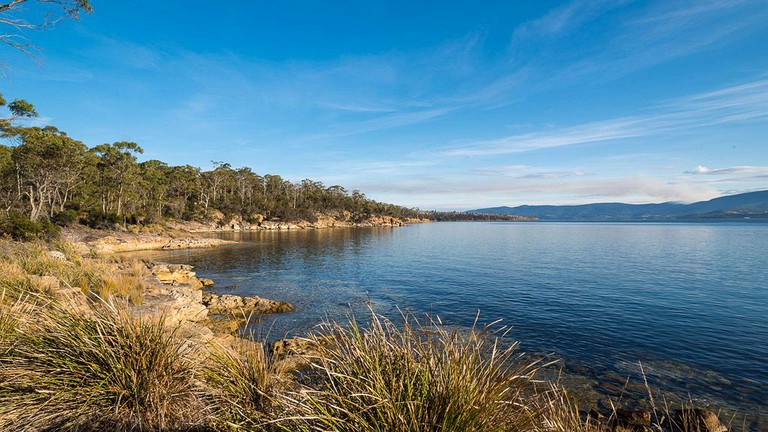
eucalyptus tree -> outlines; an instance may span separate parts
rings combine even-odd
[[[42,128],[36,127],[17,129],[22,144],[12,148],[11,159],[17,173],[17,184],[20,196],[25,197],[27,201],[30,220],[35,221],[45,214],[52,216],[55,210],[62,211],[76,187],[84,181],[83,172],[88,163],[87,148],[84,144],[69,137],[63,132],[52,126]]]
[[[18,201],[18,195],[15,172],[12,157],[12,148],[0,144],[0,207],[7,215]]]
[[[143,193],[140,194],[141,203],[147,217],[154,219],[158,219],[163,217],[163,210],[167,204],[167,199],[170,186],[170,175],[171,168],[164,162],[157,160],[149,160],[139,164],[140,189]]]
[[[90,150],[100,158],[97,164],[99,175],[99,186],[101,198],[101,209],[104,214],[114,210],[118,216],[124,216],[124,206],[127,194],[135,186],[139,179],[138,172],[139,172],[136,154],[142,154],[143,150],[137,143],[121,141],[110,144],[102,144]]]
[[[4,107],[7,111],[7,115],[3,117],[0,117],[0,135],[5,138],[13,137],[18,135],[20,126],[17,122],[22,119],[39,116],[33,105],[29,102],[23,99],[16,99],[8,103],[2,93],[0,93],[0,107]]]
[[[168,197],[166,207],[170,217],[186,219],[192,219],[196,210],[199,197],[202,189],[202,177],[200,168],[189,165],[171,167],[168,174]]]

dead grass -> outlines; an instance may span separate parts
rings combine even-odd
[[[284,377],[284,371],[270,359],[263,344],[246,340],[240,340],[235,343],[233,347],[213,346],[208,360],[203,370],[203,379],[209,390],[206,399],[211,413],[209,424],[216,429],[225,429],[230,428],[247,431],[279,430],[281,426],[280,416],[285,414],[280,403],[281,393],[290,384]]]
[[[50,279],[41,279],[41,277],[54,277],[60,286],[78,288],[84,293],[94,293],[105,300],[113,296],[125,299],[134,304],[142,304],[145,288],[142,282],[144,275],[143,264],[134,262],[124,263],[109,259],[84,256],[70,243],[61,241],[49,244],[43,242],[23,243],[0,239],[0,249],[3,253],[0,257],[0,290],[5,289],[6,298],[14,299],[27,293],[46,293],[51,290]],[[54,251],[63,253],[66,259],[58,259],[49,254]]]
[[[418,320],[406,314],[402,327],[372,312],[369,326],[363,327],[352,318],[346,326],[330,322],[317,338],[332,339],[334,343],[324,344],[318,339],[319,355],[312,364],[322,377],[320,388],[307,388],[293,396],[293,408],[302,419],[294,425],[295,430],[317,431],[326,430],[346,432],[382,431],[399,432],[440,431],[499,431],[532,430],[539,415],[538,407],[525,401],[533,389],[531,380],[539,364],[522,361],[516,354],[516,344],[501,349],[494,327],[473,328],[467,333],[450,331],[433,319]]]
[[[92,315],[84,315],[67,309],[48,307],[34,319],[15,326],[11,332],[12,346],[0,359],[0,430],[28,431],[51,430],[79,430],[88,431],[111,430],[153,431],[183,428],[196,423],[203,410],[197,405],[199,389],[194,377],[195,366],[181,354],[184,341],[178,340],[161,323],[133,320],[110,304],[104,304]]]

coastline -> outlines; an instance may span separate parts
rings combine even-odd
[[[243,344],[259,347],[278,359],[289,376],[306,364],[307,355],[312,355],[313,347],[302,338],[276,341],[268,346],[244,337],[238,333],[248,315],[257,317],[263,314],[289,312],[293,309],[288,303],[257,297],[244,297],[206,293],[205,288],[216,287],[213,281],[197,278],[193,268],[187,265],[129,260],[118,263],[110,271],[117,275],[126,270],[139,267],[145,291],[139,304],[124,306],[135,319],[162,322],[171,333],[185,341],[185,345],[190,352],[205,353],[208,348],[213,345],[232,350]],[[73,248],[84,257],[94,255],[115,258],[119,252],[146,250],[169,250],[168,243],[173,241],[174,249],[212,247],[235,243],[230,241],[208,242],[192,237],[165,237],[159,234],[120,233],[116,236],[109,235],[85,242],[73,243]],[[623,430],[621,425],[643,423],[652,416],[648,408],[621,409],[612,413],[609,407],[589,404],[588,417],[613,426],[609,430]],[[50,284],[51,292],[65,292],[66,296],[55,293],[53,297],[69,303],[85,312],[94,299],[79,290],[67,290],[64,284],[49,278],[45,283]],[[48,256],[58,256],[59,250],[50,250]],[[714,412],[702,410],[710,420]],[[78,265],[73,259],[67,259],[68,265]],[[721,430],[715,414],[715,430]],[[142,249],[130,249],[138,244],[143,244]],[[206,354],[201,354],[200,361],[204,363]],[[557,377],[553,376],[551,382],[556,382]]]
[[[378,216],[359,222],[320,216],[314,223],[302,220],[294,221],[263,221],[252,223],[244,222],[240,219],[233,219],[227,224],[222,224],[221,219],[207,223],[170,220],[158,225],[124,227],[116,224],[112,230],[94,229],[81,226],[66,227],[62,231],[62,238],[71,243],[80,250],[98,254],[109,254],[127,252],[152,251],[208,248],[238,243],[234,241],[215,238],[195,236],[195,234],[240,232],[245,231],[277,231],[343,228],[399,227],[417,223],[429,223],[429,219],[408,218],[404,219]]]

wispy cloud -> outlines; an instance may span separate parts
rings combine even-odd
[[[651,136],[659,134],[703,128],[718,124],[747,121],[768,118],[768,79],[761,79],[749,83],[732,86],[711,92],[699,94],[677,100],[662,106],[667,112],[653,115],[624,117],[582,124],[558,129],[548,132],[540,132],[507,136],[499,139],[472,142],[442,151],[445,156],[480,156],[509,154],[551,148]]]
[[[768,167],[762,166],[750,166],[746,165],[742,166],[736,166],[724,168],[711,169],[700,165],[690,171],[686,171],[685,174],[718,176],[722,175],[745,174],[751,174],[768,173]]]
[[[525,23],[515,29],[512,39],[514,44],[530,39],[552,38],[565,36],[582,25],[599,16],[604,14],[612,9],[628,3],[632,0],[577,0],[552,9],[543,16]]]
[[[721,195],[719,191],[710,185],[695,182],[675,181],[668,181],[645,175],[633,175],[622,177],[600,178],[579,178],[566,181],[559,179],[543,179],[550,180],[529,183],[514,181],[503,182],[495,181],[480,181],[463,178],[452,180],[434,177],[426,177],[390,182],[373,182],[362,184],[363,190],[385,195],[409,197],[416,202],[447,203],[445,202],[463,203],[460,207],[467,209],[473,206],[533,204],[538,203],[559,204],[618,201],[636,203],[678,201],[689,202],[710,199]],[[452,204],[447,207],[457,207]]]
[[[535,86],[541,89],[562,86],[596,79],[609,80],[708,49],[736,39],[744,38],[763,27],[768,15],[764,0],[686,0],[659,2],[588,0],[572,2],[554,9],[542,17],[519,26],[515,31],[512,40],[513,52],[536,49],[537,57],[527,65],[535,65],[534,77],[544,74],[549,78],[536,80]],[[588,24],[589,28],[588,42],[577,33]]]
[[[535,179],[553,179],[573,177],[581,177],[589,174],[581,170],[544,170],[526,165],[505,165],[503,166],[481,168],[474,170],[475,173],[492,176],[497,176],[513,179],[520,179],[524,180]]]
[[[326,102],[317,102],[317,107],[326,108],[334,110],[344,111],[356,113],[389,113],[397,111],[397,108],[383,106],[350,104]]]

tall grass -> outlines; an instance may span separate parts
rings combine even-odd
[[[287,413],[281,411],[281,406],[278,402],[281,391],[285,389],[288,383],[283,377],[283,370],[271,361],[263,344],[240,339],[232,347],[214,346],[203,370],[203,379],[209,389],[205,400],[211,411],[209,424],[218,429],[227,429],[251,431],[276,430],[280,429],[280,422],[274,420]]]
[[[424,431],[463,432],[532,430],[539,414],[534,405],[526,402],[527,395],[533,394],[532,378],[537,369],[537,362],[524,362],[516,353],[516,345],[501,348],[492,327],[474,328],[468,333],[450,331],[430,318],[420,320],[404,315],[404,324],[400,326],[372,313],[370,324],[364,328],[353,317],[347,326],[330,323],[316,339],[320,353],[313,366],[323,379],[318,389],[307,388],[293,398],[294,409],[302,419],[294,426],[297,430],[355,432],[417,432]],[[321,343],[330,337],[332,343]]]
[[[183,342],[168,334],[162,323],[134,320],[105,303],[94,315],[83,315],[64,308],[44,308],[33,320],[27,315],[17,320],[10,330],[11,349],[0,357],[0,430],[17,431],[69,430],[88,431],[113,430],[151,431],[179,429],[196,422],[202,414],[198,395],[200,390],[194,378],[195,365],[181,355]]]

